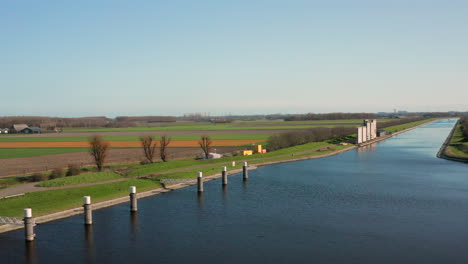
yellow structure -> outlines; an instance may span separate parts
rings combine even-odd
[[[262,145],[257,145],[256,147],[256,151],[254,152],[258,153],[262,153]]]
[[[252,155],[253,153],[253,151],[251,150],[244,150],[243,153],[244,156],[248,155]]]

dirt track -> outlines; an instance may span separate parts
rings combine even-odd
[[[4,176],[23,175],[29,175],[34,172],[41,172],[48,171],[55,168],[64,168],[68,166],[68,164],[76,164],[82,166],[92,165],[93,163],[90,155],[86,152],[78,152],[72,153],[23,158],[7,159],[0,159],[0,177]],[[135,148],[133,149],[111,149],[108,158],[107,163],[109,164],[138,162],[144,159],[144,158],[141,148]],[[169,148],[169,158],[172,159],[187,157],[195,157],[196,155],[200,155],[201,151],[200,147],[194,148]],[[243,149],[239,147],[216,147],[216,151],[219,153],[223,153]]]
[[[90,144],[86,141],[81,142],[0,142],[0,148],[88,148]],[[265,140],[252,140],[248,139],[246,140],[213,140],[212,146],[218,147],[223,146],[237,146],[256,143]],[[141,141],[109,141],[110,147],[141,147]],[[171,141],[169,147],[198,147],[198,140],[179,140],[177,141]]]

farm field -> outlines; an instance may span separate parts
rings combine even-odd
[[[86,149],[81,149],[80,152],[63,153],[59,154],[38,156],[21,157],[4,159],[0,159],[0,177],[19,175],[29,175],[34,172],[47,171],[56,168],[64,168],[68,166],[68,164],[75,164],[81,166],[91,166],[93,162]],[[145,159],[141,148],[115,148],[110,150],[106,164],[137,163]],[[182,147],[180,148],[168,148],[169,160],[191,157],[194,157],[201,154],[201,150],[199,147],[195,148]],[[216,151],[219,153],[231,152],[231,151],[243,149],[242,147],[216,147]],[[9,149],[0,149],[0,153],[3,151]],[[25,151],[36,149],[24,149]],[[47,152],[47,149],[39,149]],[[63,148],[65,151],[70,149]]]
[[[81,141],[77,142],[0,142],[0,148],[87,148],[90,144],[86,141]],[[239,140],[212,140],[212,147],[227,146],[240,146],[244,145],[257,143],[266,141],[266,139],[243,139]],[[118,148],[141,147],[140,141],[108,141],[111,148]],[[198,147],[198,140],[180,140],[176,141],[171,141],[170,146],[173,147]]]
[[[50,155],[54,155],[67,153],[80,152],[87,151],[87,148],[0,148],[0,159],[10,159],[19,158],[32,157]]]
[[[41,134],[37,135],[33,135],[8,137],[1,137],[0,142],[86,142],[90,135],[86,136],[66,136],[66,134]],[[235,140],[258,139],[266,139],[273,134],[209,134],[210,138],[214,140]],[[103,139],[107,141],[139,141],[139,136],[131,135],[111,136],[107,136],[106,137],[104,133]],[[175,141],[188,140],[196,140],[200,139],[200,135],[171,135],[171,139]],[[161,137],[161,135],[155,135],[155,139],[159,140]]]
[[[66,167],[70,162],[82,165],[92,165],[92,160],[87,152],[89,136],[98,134],[110,143],[111,149],[109,156],[109,163],[121,163],[138,162],[144,159],[142,153],[139,137],[145,135],[150,135],[158,139],[165,134],[169,135],[172,139],[170,146],[172,158],[194,157],[200,154],[201,150],[198,145],[198,141],[201,135],[209,135],[213,141],[213,145],[218,152],[245,149],[240,146],[265,142],[271,135],[313,127],[359,126],[363,120],[355,119],[349,120],[291,121],[287,122],[274,120],[260,121],[245,121],[226,124],[219,124],[188,122],[167,123],[156,126],[148,127],[120,128],[88,128],[66,129],[64,133],[50,133],[26,135],[22,134],[3,135],[0,139],[0,176],[26,174],[31,172],[48,170],[58,167]],[[377,120],[383,122],[388,120]]]
[[[349,120],[324,120],[302,121],[277,121],[273,120],[251,121],[242,121],[230,123],[214,124],[210,123],[190,122],[192,123],[184,122],[180,122],[163,124],[159,124],[151,126],[147,126],[123,128],[70,128],[64,129],[64,133],[75,132],[112,132],[151,131],[218,131],[231,130],[235,131],[240,130],[266,130],[299,129],[304,129],[316,127],[323,127],[346,126],[353,127],[361,124],[363,120],[357,119],[351,119]],[[392,119],[378,119],[378,122],[384,122],[389,121]]]

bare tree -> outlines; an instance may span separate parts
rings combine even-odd
[[[201,138],[198,142],[203,151],[205,155],[205,158],[208,158],[208,155],[210,151],[211,147],[212,141],[209,136],[205,135],[202,135]]]
[[[101,171],[108,153],[109,143],[104,141],[101,136],[95,135],[94,135],[89,138],[90,149],[89,152],[92,156],[99,171]]]
[[[155,150],[157,143],[158,142],[153,142],[154,140],[155,139],[151,136],[141,136],[140,139],[141,143],[143,148],[144,154],[149,163],[153,163],[153,161]]]
[[[163,162],[166,162],[168,158],[167,152],[167,148],[171,141],[171,139],[169,136],[165,135],[161,136],[159,147],[160,153],[160,157]]]

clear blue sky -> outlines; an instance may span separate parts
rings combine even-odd
[[[468,111],[468,1],[394,0],[344,1],[254,1],[201,1],[129,1],[105,0],[53,1],[3,1],[0,5],[0,115],[50,115],[54,116],[119,115],[178,115],[188,112],[209,112],[213,114],[241,114],[270,113],[391,111],[395,109],[414,111]]]

